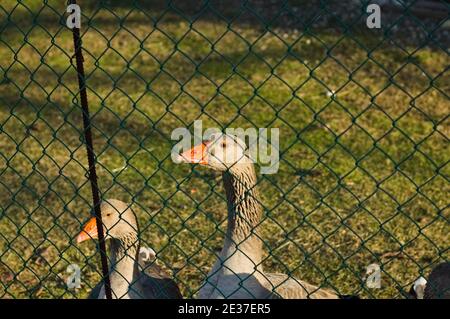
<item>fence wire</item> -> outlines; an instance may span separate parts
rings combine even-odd
[[[137,217],[141,247],[156,253],[147,263],[157,265],[177,283],[184,298],[196,297],[221,250],[227,227],[227,200],[220,172],[199,165],[175,164],[170,151],[177,142],[170,137],[176,128],[185,127],[193,132],[195,120],[201,120],[204,127],[279,128],[279,170],[273,175],[257,174],[257,185],[264,214],[256,230],[263,241],[262,264],[266,272],[278,272],[345,295],[358,295],[364,298],[405,298],[415,279],[428,274],[437,263],[449,261],[449,85],[449,1],[306,1],[300,0],[242,1],[77,1],[81,9],[81,34],[97,174],[102,199],[118,199],[130,205]],[[77,243],[75,238],[93,212],[77,73],[75,68],[72,32],[66,25],[66,1],[3,0],[0,5],[0,298],[85,298],[102,278],[97,242]],[[367,28],[368,4],[382,3],[381,28]],[[368,284],[379,268],[381,282],[377,288]]]

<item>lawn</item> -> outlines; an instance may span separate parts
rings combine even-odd
[[[138,1],[141,9],[128,5],[111,5],[112,1],[79,1],[84,15],[82,23],[84,57],[101,196],[133,202],[141,227],[141,239],[157,252],[157,263],[172,272],[185,297],[195,297],[221,246],[226,223],[226,206],[221,176],[203,167],[174,164],[170,157],[172,131],[180,126],[192,129],[193,120],[203,119],[203,127],[280,128],[280,168],[277,174],[257,176],[266,216],[260,227],[266,243],[264,269],[283,272],[315,284],[336,289],[341,293],[377,298],[401,298],[420,274],[427,275],[434,263],[449,260],[449,117],[449,50],[435,45],[416,45],[392,34],[389,40],[383,33],[364,29],[359,22],[344,32],[332,18],[328,24],[299,28],[276,21],[268,26],[247,7],[238,5],[216,6],[214,1],[207,7],[188,1],[157,5],[152,1]],[[72,64],[73,42],[71,31],[61,25],[64,1],[39,2],[3,0],[0,5],[0,298],[84,298],[100,278],[99,255],[94,242],[77,245],[73,239],[90,215],[91,191],[86,175],[87,162],[83,138],[76,72]],[[381,265],[381,289],[370,289],[365,285],[366,267],[374,263]],[[67,268],[71,263],[81,266],[82,288],[66,289]],[[295,8],[302,8],[303,1],[287,1]]]

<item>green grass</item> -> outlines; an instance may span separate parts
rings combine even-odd
[[[85,64],[100,187],[105,198],[115,198],[134,203],[142,230],[141,238],[158,253],[158,263],[173,271],[185,297],[195,296],[221,245],[226,224],[226,207],[220,175],[203,168],[172,164],[169,151],[176,142],[169,139],[173,129],[192,125],[194,119],[203,119],[203,127],[280,127],[281,163],[278,174],[259,177],[259,185],[266,213],[261,229],[266,245],[265,270],[284,272],[315,284],[334,288],[344,294],[360,293],[363,297],[398,298],[421,273],[427,274],[434,263],[449,259],[448,161],[449,157],[448,82],[448,54],[438,48],[406,46],[405,50],[383,41],[379,35],[355,31],[352,38],[324,29],[313,30],[308,34],[281,28],[263,29],[260,24],[235,21],[228,27],[226,22],[206,16],[191,23],[172,10],[163,14],[162,8],[145,7],[148,16],[124,6],[110,7],[118,17],[126,17],[121,28],[118,20],[110,11],[88,4],[86,15],[93,16],[91,27],[82,27]],[[76,74],[69,61],[73,53],[72,34],[58,24],[58,14],[65,11],[60,1],[48,1],[49,7],[36,2],[26,8],[12,0],[2,1],[0,13],[0,130],[0,298],[84,298],[99,278],[99,256],[93,242],[77,246],[73,240],[90,213],[91,192],[86,176],[87,162],[81,136],[82,126],[81,111],[73,99],[78,87]],[[371,262],[382,265],[382,289],[367,289],[364,284],[365,269]],[[82,266],[82,289],[75,291],[65,289],[66,267],[73,263]],[[372,50],[372,61],[354,39]],[[40,11],[34,24],[31,14]],[[159,19],[156,28],[149,16]]]

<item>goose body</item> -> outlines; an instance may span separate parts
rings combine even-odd
[[[424,292],[424,299],[450,299],[450,262],[446,262],[438,265],[433,269],[429,276]]]
[[[262,266],[262,250],[263,242],[257,230],[262,218],[263,210],[257,188],[256,176],[253,163],[245,154],[245,143],[236,137],[220,134],[181,154],[179,159],[185,162],[202,164],[223,172],[223,181],[227,199],[228,213],[228,224],[223,247],[216,261],[199,293],[199,298],[205,299],[238,298],[285,298],[300,299],[311,298],[334,299],[339,296],[331,291],[319,288],[284,274],[272,273],[265,273]]]
[[[141,263],[141,267],[139,267],[139,245],[137,220],[129,205],[120,201],[111,199],[101,203],[102,221],[104,225],[105,233],[105,238],[111,241],[109,254],[110,270],[110,279],[112,295],[113,299],[178,299],[182,298],[179,288],[169,275],[154,263],[149,264]],[[95,217],[87,222],[82,231],[77,238],[77,242],[79,243],[92,238],[97,238],[97,230]],[[99,282],[93,289],[89,295],[88,299],[106,299],[103,282]]]
[[[409,292],[409,299],[450,299],[450,262],[445,262],[437,265],[431,272],[427,281],[425,278],[421,277],[415,281]]]
[[[154,263],[142,273],[141,271],[137,282],[129,287],[127,293],[119,299],[182,299],[182,296],[176,283],[170,278],[168,273]],[[87,299],[107,299],[104,290],[104,286],[102,282],[99,282],[92,290]],[[113,298],[117,298],[117,294],[113,292]]]

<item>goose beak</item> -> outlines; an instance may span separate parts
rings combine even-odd
[[[201,143],[201,144],[195,146],[189,150],[188,150],[184,152],[179,155],[181,161],[183,161],[189,163],[196,163],[205,165],[208,164],[207,158],[207,154],[206,149],[207,145],[205,143]]]
[[[97,218],[93,217],[83,226],[83,229],[78,235],[76,239],[77,243],[81,243],[82,242],[90,239],[94,239],[98,238],[97,226],[96,219]]]

